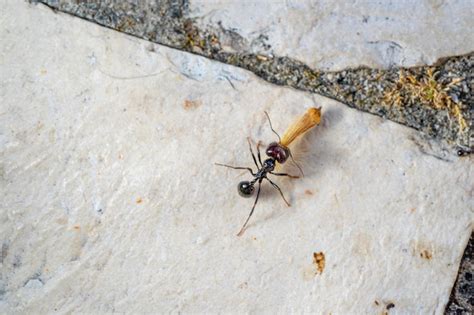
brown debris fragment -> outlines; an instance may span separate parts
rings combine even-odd
[[[315,264],[316,268],[316,275],[318,274],[322,274],[323,270],[324,272],[325,264],[325,256],[323,252],[321,252],[315,253],[317,252],[313,253],[313,263]]]
[[[425,249],[421,251],[420,256],[422,258],[427,260],[431,260],[432,258],[432,254],[429,250]]]
[[[193,110],[201,106],[202,104],[202,102],[198,100],[185,100],[183,104],[183,108],[188,111],[189,110]]]

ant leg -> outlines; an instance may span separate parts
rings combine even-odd
[[[257,149],[258,159],[261,165],[262,167],[263,165],[261,158],[260,149],[261,142],[260,140],[257,144]]]
[[[251,142],[249,137],[247,137],[247,140],[249,145],[249,149],[250,151],[254,162],[257,167],[258,170],[261,167],[258,164],[252,148]]]
[[[294,179],[301,178],[298,176],[292,175],[285,173],[276,173],[270,172],[270,174],[277,176],[286,176]]]
[[[266,179],[271,183],[274,188],[278,190],[282,198],[288,207],[290,207],[291,206],[284,196],[279,186],[269,179],[270,178],[265,177],[265,179]]]
[[[244,232],[247,224],[249,220],[253,213],[259,198],[260,191],[261,185],[261,181],[259,181],[258,184],[258,189],[255,201],[254,202],[253,206],[247,219],[243,225],[241,229],[237,235],[238,236],[244,235],[243,234]]]
[[[251,168],[247,167],[237,167],[224,164],[216,163],[215,164],[215,165],[222,166],[229,168],[240,170],[247,170],[253,175],[251,176],[255,176],[255,175],[252,170]]]

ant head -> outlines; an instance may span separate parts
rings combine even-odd
[[[254,192],[254,185],[248,181],[240,181],[238,185],[238,189],[239,195],[243,197],[248,198],[252,196]]]
[[[289,150],[285,147],[279,144],[280,143],[273,142],[267,147],[266,152],[267,156],[271,157],[277,161],[281,164],[283,164],[288,158],[290,154]]]

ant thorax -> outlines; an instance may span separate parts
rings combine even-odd
[[[268,158],[270,159],[266,159],[263,163],[262,170],[264,170],[266,172],[272,172],[275,168],[275,159],[273,158]]]

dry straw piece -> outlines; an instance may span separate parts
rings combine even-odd
[[[306,113],[288,127],[284,133],[281,139],[280,144],[286,147],[288,147],[296,138],[304,133],[316,125],[320,124],[321,118],[321,108],[313,108],[308,109]]]

